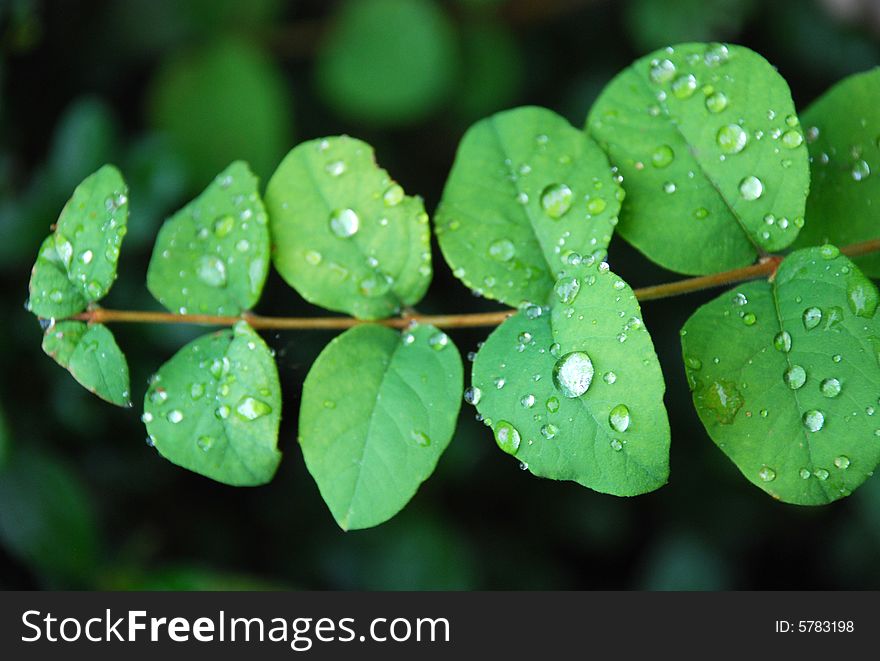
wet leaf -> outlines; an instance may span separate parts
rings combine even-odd
[[[89,325],[80,321],[60,321],[50,326],[45,332],[42,344],[43,351],[71,373],[78,383],[104,400],[119,406],[131,407],[129,373],[126,358],[116,343],[111,331],[103,324]]]
[[[31,274],[29,308],[35,315],[45,318],[64,318],[83,311],[89,303],[100,300],[107,292],[115,280],[120,246],[127,229],[128,205],[126,185],[117,169],[109,165],[105,165],[87,178],[78,186],[62,211],[52,234],[43,242]]]
[[[269,349],[260,337],[244,322],[240,322],[232,329],[201,336],[181,349],[173,358],[163,365],[153,378],[145,398],[143,418],[151,441],[160,454],[173,463],[220,482],[235,486],[255,486],[270,482],[282,457],[276,446],[281,413],[281,395],[276,365]]]
[[[876,287],[846,258],[830,245],[793,252],[781,265],[773,282],[754,282],[739,286],[698,309],[682,329],[682,349],[695,407],[710,436],[751,482],[781,501],[807,505],[823,504],[847,496],[872,473],[880,460],[880,415],[875,415],[880,391],[880,328],[875,317],[878,295]]]
[[[829,242],[841,246],[880,237],[876,205],[880,195],[880,113],[877,102],[880,97],[880,68],[851,76],[833,87],[803,113],[803,119],[811,161],[812,184],[807,204],[806,224],[796,244],[799,248]],[[854,260],[864,273],[872,277],[880,277],[880,255],[874,254]]]
[[[553,112],[542,108],[524,107],[494,115],[471,126],[460,145],[435,218],[440,247],[454,274],[472,289],[485,296],[514,306],[526,302],[542,304],[548,300],[558,271],[579,258],[603,257],[617,220],[622,192],[614,181],[606,158],[596,144]]]
[[[172,312],[235,315],[254,306],[259,299],[268,272],[269,258],[269,233],[266,212],[258,192],[258,181],[244,162],[237,161],[222,171],[200,195],[164,223],[156,241],[147,276],[147,285],[154,297]]]
[[[430,326],[417,326],[401,333],[376,325],[362,325],[351,329],[334,339],[317,358],[304,383],[299,425],[299,439],[307,466],[336,521],[345,530],[371,527],[386,521],[400,511],[415,494],[420,484],[430,476],[454,432],[462,395],[462,365],[458,351],[447,335]]]
[[[432,275],[428,221],[421,198],[405,196],[403,189],[376,163],[373,149],[364,142],[344,136],[304,142],[287,155],[269,182],[266,195],[274,246],[273,261],[281,276],[308,301],[329,309],[348,313],[363,319],[375,319],[393,315],[403,306],[416,304],[425,293]]]
[[[690,274],[712,273],[747,265],[760,253],[779,251],[793,242],[802,224],[809,181],[807,150],[786,82],[765,59],[744,47],[715,44],[685,44],[655,52],[637,61],[608,84],[591,111],[587,123],[589,133],[601,144],[622,174],[627,195],[621,210],[619,233],[652,260],[669,269]]]
[[[641,318],[640,309],[631,289],[604,265],[568,267],[556,286],[557,295],[548,311],[529,307],[512,316],[493,332],[478,353],[474,364],[472,389],[466,393],[493,431],[496,443],[536,476],[573,481],[600,492],[623,496],[640,494],[657,489],[667,482],[670,433],[663,398],[665,385],[653,344]]]
[[[412,122],[437,109],[448,93],[457,71],[457,51],[454,32],[443,10],[430,0],[362,0],[342,5],[318,54],[316,65],[317,85],[328,104],[339,114],[357,120],[376,124],[391,125]]]

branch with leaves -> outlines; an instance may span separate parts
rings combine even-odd
[[[875,314],[880,297],[870,278],[880,275],[880,246],[873,214],[878,198],[880,73],[873,71],[846,79],[798,117],[786,83],[770,64],[746,48],[716,44],[685,44],[646,56],[618,75],[599,96],[581,132],[547,109],[528,107],[503,112],[476,123],[462,140],[432,224],[445,260],[465,287],[510,309],[470,314],[422,315],[413,310],[432,281],[431,224],[420,197],[410,196],[378,165],[370,145],[346,136],[314,140],[293,148],[270,179],[263,196],[247,165],[238,161],[219,174],[200,196],[164,222],[148,270],[147,287],[168,312],[112,310],[98,306],[114,281],[128,214],[128,189],[119,171],[107,165],[79,185],[39,252],[31,278],[29,307],[44,323],[43,349],[86,387],[113,404],[131,405],[127,363],[106,323],[198,323],[226,327],[190,342],[156,372],[146,394],[142,417],[155,450],[175,464],[229,485],[260,485],[271,480],[282,457],[277,447],[282,400],[276,364],[257,330],[344,329],[321,353],[304,382],[297,437],[310,472],[335,519],[343,529],[371,527],[395,516],[428,477],[453,436],[462,399],[475,406],[498,446],[536,476],[573,481],[603,493],[630,496],[656,490],[668,481],[670,434],[664,400],[665,380],[638,303],[733,283],[734,288],[696,311],[681,331],[683,359],[697,412],[709,435],[750,481],[778,500],[817,505],[845,497],[873,473],[880,457],[880,330]],[[692,278],[635,290],[609,268],[606,250],[615,230],[650,260]],[[271,264],[305,300],[343,316],[291,318],[254,315]],[[476,354],[467,389],[460,354],[444,329],[497,326]]]

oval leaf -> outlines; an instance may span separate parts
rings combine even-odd
[[[52,234],[43,242],[31,275],[28,309],[41,318],[64,318],[83,311],[89,303],[99,300],[108,292],[115,279],[120,246],[127,229],[128,208],[127,187],[118,170],[114,166],[106,165],[80,183],[63,209]]]
[[[697,411],[710,436],[751,482],[781,501],[807,505],[823,504],[846,496],[870,475],[880,460],[880,415],[875,416],[880,390],[880,332],[874,315],[878,300],[877,288],[835,248],[827,246],[794,252],[781,265],[773,282],[751,282],[728,292],[697,310],[682,330],[682,348]]]
[[[103,324],[89,325],[80,321],[61,321],[49,326],[44,335],[42,345],[43,351],[71,373],[78,383],[104,400],[119,406],[131,407],[129,373],[126,358],[116,343],[111,331]]]
[[[880,96],[880,68],[868,72],[851,76],[835,86],[807,109],[803,115],[803,123],[807,130],[808,146],[811,157],[812,185],[807,204],[806,225],[798,238],[797,246],[818,245],[827,242],[839,245],[880,238],[876,205],[880,195],[880,145],[880,108],[877,101]],[[880,253],[855,259],[864,273],[872,277],[880,277]]]
[[[348,313],[363,319],[376,319],[396,314],[402,305],[413,305],[422,298],[431,280],[430,240],[427,216],[420,198],[405,196],[403,190],[376,163],[372,148],[364,142],[344,136],[302,143],[288,154],[270,180],[266,193],[274,244],[274,263],[281,276],[308,301],[329,309]]]
[[[280,388],[276,365],[269,349],[260,337],[244,322],[238,322],[234,328],[200,337],[183,348],[157,372],[151,381],[145,400],[143,417],[151,441],[161,455],[173,463],[220,482],[235,486],[255,486],[270,482],[282,457],[277,446],[281,406]]]
[[[258,181],[244,162],[238,161],[231,164],[194,200],[167,220],[160,230],[149,266],[147,280],[149,290],[160,303],[173,312],[235,315],[254,306],[259,299],[268,272],[269,256],[269,234],[265,209],[258,193]]]
[[[758,254],[780,250],[793,242],[802,223],[809,182],[808,155],[786,82],[765,59],[746,48],[716,44],[685,44],[655,52],[637,61],[608,84],[588,116],[588,130],[606,150],[622,174],[627,195],[621,211],[620,234],[652,260],[671,270],[694,274],[717,272],[751,263]]]
[[[496,114],[471,126],[461,143],[437,212],[436,223],[439,244],[454,274],[472,289],[485,296],[514,306],[525,302],[545,304],[551,291],[558,271],[567,264],[571,254],[603,256],[617,221],[622,192],[615,182],[606,158],[596,144],[553,112],[538,107],[524,107]]]
[[[460,355],[448,336],[430,326],[417,326],[401,334],[384,327],[362,324],[335,338],[320,354],[304,382],[298,434],[306,463],[337,523],[345,530],[371,527],[390,519],[406,505],[423,481],[430,476],[453,434],[461,401],[463,372]]]
[[[562,480],[572,480],[595,490],[620,496],[641,494],[658,488],[667,482],[670,435],[666,411],[663,404],[664,381],[650,336],[642,321],[640,309],[631,289],[603,264],[570,268],[557,283],[558,297],[549,310],[530,306],[511,317],[492,333],[478,353],[473,367],[473,386],[468,396],[493,431],[499,447],[519,459],[534,475]]]

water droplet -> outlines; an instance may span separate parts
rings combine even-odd
[[[238,415],[247,420],[251,421],[268,414],[272,411],[271,407],[266,403],[251,396],[245,396],[239,402],[236,408]]]
[[[597,215],[604,211],[607,205],[606,201],[600,197],[593,197],[588,201],[587,206],[587,211],[592,215]]]
[[[791,350],[792,342],[791,335],[786,331],[781,331],[775,335],[773,342],[775,349],[786,354]]]
[[[250,248],[250,242],[246,239],[242,239],[237,242],[235,246],[237,251],[242,253],[247,252]]]
[[[494,433],[496,443],[500,449],[509,454],[515,455],[521,443],[521,437],[519,431],[510,423],[500,419],[495,426]]]
[[[441,331],[438,331],[429,337],[428,341],[428,345],[436,351],[440,351],[446,348],[449,343],[449,338],[447,334]]]
[[[154,418],[151,412],[144,412],[141,417],[141,421],[145,424],[147,424],[153,421]]]
[[[844,470],[850,466],[851,462],[849,458],[843,455],[836,457],[833,461],[834,465],[839,469]]]
[[[575,351],[566,354],[558,359],[553,369],[553,380],[555,385],[564,396],[570,398],[578,397],[584,394],[590,387],[594,373],[593,363],[587,353],[579,351]]]
[[[383,193],[383,200],[385,205],[389,207],[397,206],[404,198],[405,194],[403,188],[397,184],[393,184]]]
[[[464,400],[469,404],[476,406],[479,402],[482,395],[482,391],[477,387],[468,387],[464,392]]]
[[[555,396],[551,396],[546,402],[546,408],[550,413],[554,413],[558,411],[560,406],[559,400]]]
[[[549,423],[541,427],[541,433],[546,439],[550,440],[554,438],[558,432],[558,428],[552,423]]]
[[[514,256],[516,252],[514,244],[508,239],[500,239],[490,244],[488,250],[489,256],[498,261],[505,262],[511,260]]]
[[[717,134],[717,143],[722,152],[729,154],[735,154],[741,152],[745,147],[748,141],[748,134],[742,127],[737,124],[730,124],[720,128]]]
[[[93,251],[87,250],[80,255],[80,259],[83,263],[87,265],[91,263],[93,259],[94,255]]]
[[[542,192],[540,198],[541,205],[546,214],[552,218],[556,219],[560,218],[570,209],[573,198],[573,192],[566,184],[549,184]]]
[[[693,74],[685,74],[680,76],[673,82],[672,87],[673,94],[680,99],[686,99],[692,96],[697,87],[697,80]]]
[[[180,410],[174,409],[167,414],[167,420],[173,424],[176,424],[180,422],[184,419],[184,415]]]
[[[740,181],[739,190],[742,198],[749,201],[755,200],[761,197],[764,191],[763,183],[756,176],[749,176]]]
[[[522,397],[520,401],[521,405],[525,408],[532,408],[536,400],[535,396],[532,394],[527,394]]]
[[[210,286],[219,288],[225,286],[227,281],[226,264],[218,257],[211,255],[204,255],[198,260],[197,269],[197,276],[201,281]]]
[[[625,404],[619,404],[610,410],[609,417],[609,424],[611,428],[618,432],[625,432],[629,427],[631,421],[629,409]]]
[[[307,263],[313,266],[316,266],[320,264],[323,258],[321,253],[313,250],[310,250],[305,253],[305,259]]]
[[[709,211],[704,207],[698,207],[694,212],[694,217],[699,220],[705,219],[709,215]]]
[[[657,168],[664,168],[670,165],[674,159],[674,150],[668,145],[661,145],[652,153],[652,164]]]
[[[755,324],[757,320],[755,313],[748,312],[743,315],[742,319],[743,323],[747,326],[751,326]]]
[[[848,280],[847,285],[847,300],[850,310],[858,316],[865,318],[869,318],[873,317],[878,306],[878,291],[876,286],[869,280],[860,274],[853,273]]]
[[[705,101],[706,108],[713,113],[719,113],[727,108],[729,101],[727,96],[722,92],[715,92],[707,97]]]
[[[806,330],[811,330],[817,327],[822,319],[822,311],[817,307],[810,307],[804,310],[802,317],[803,324]]]
[[[667,194],[671,194],[675,192],[677,188],[675,182],[668,181],[663,184],[663,191],[667,193]]]
[[[430,446],[431,442],[430,438],[427,434],[422,431],[416,430],[412,430],[410,435],[412,440],[420,447],[426,447]]]
[[[325,167],[325,171],[333,177],[337,177],[341,175],[346,171],[347,167],[345,162],[341,160],[338,160],[327,163]]]
[[[799,365],[793,365],[784,372],[783,379],[790,389],[795,390],[799,389],[805,384],[807,377],[805,369]]]
[[[853,166],[851,172],[852,177],[856,182],[860,182],[866,179],[870,174],[870,168],[867,162],[863,160],[858,160]]]
[[[559,279],[556,283],[555,288],[555,292],[560,301],[564,304],[569,304],[573,302],[577,296],[580,288],[580,282],[578,278],[571,276],[567,276]]]
[[[825,378],[820,385],[820,391],[825,397],[832,398],[838,396],[841,391],[841,384],[839,380],[835,378]]]
[[[329,220],[331,231],[337,236],[341,238],[347,238],[352,236],[359,230],[360,220],[356,212],[350,208],[334,210],[331,214]]]
[[[819,252],[822,257],[827,260],[832,260],[839,256],[840,252],[837,247],[829,244],[824,244],[819,248]]]
[[[807,469],[802,467],[799,471],[799,476],[803,479],[809,479],[811,476],[811,472]]]
[[[733,383],[722,380],[712,382],[696,391],[696,399],[698,404],[713,412],[716,417],[721,424],[731,424],[734,420],[737,413],[743,405],[743,398]]]
[[[764,466],[759,470],[758,475],[762,481],[767,482],[773,481],[776,477],[776,472],[771,468],[767,466]]]
[[[814,410],[809,410],[803,414],[802,421],[805,428],[811,432],[817,432],[822,429],[825,421],[824,415],[821,411],[813,409]]]
[[[204,396],[205,392],[205,386],[200,383],[192,383],[190,389],[190,395],[193,400],[197,400]]]
[[[499,390],[503,388],[506,382],[506,380],[502,377],[496,377],[493,382],[497,389]]]
[[[667,59],[655,60],[651,63],[650,73],[650,77],[653,82],[659,84],[665,83],[672,79],[676,71],[674,63]]]
[[[216,219],[213,225],[213,229],[215,234],[218,238],[222,238],[226,236],[234,229],[235,223],[235,219],[230,215],[225,215]]]
[[[616,375],[613,371],[609,371],[603,375],[603,379],[605,383],[611,385],[615,383],[617,379]]]
[[[818,479],[823,481],[827,479],[830,474],[828,470],[821,468],[815,470],[814,474]]]
[[[198,438],[197,442],[197,446],[202,450],[206,452],[210,450],[214,446],[215,440],[212,436],[203,435]]]
[[[796,148],[803,143],[803,136],[799,131],[793,130],[788,130],[782,135],[781,140],[782,144],[787,148],[792,149]]]

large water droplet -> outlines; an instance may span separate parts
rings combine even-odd
[[[490,244],[488,250],[489,256],[498,261],[505,262],[511,260],[514,256],[516,252],[514,244],[508,239],[500,239]]]
[[[788,353],[791,349],[792,345],[792,339],[790,334],[786,331],[781,331],[775,335],[773,342],[775,349],[784,353]]]
[[[720,128],[717,134],[717,143],[722,152],[729,154],[735,154],[741,152],[745,147],[748,141],[748,134],[742,127],[737,124],[730,124]]]
[[[555,292],[560,301],[564,304],[569,304],[573,302],[577,296],[580,288],[580,280],[576,277],[570,276],[566,276],[559,279],[556,283],[555,288]]]
[[[807,377],[805,369],[799,365],[793,365],[785,371],[783,377],[784,381],[792,390],[796,390],[800,388],[805,384]]]
[[[553,380],[555,385],[564,396],[570,398],[578,397],[584,394],[590,387],[594,373],[593,364],[587,352],[575,351],[566,354],[558,359],[553,369]]]
[[[809,410],[803,414],[802,421],[805,428],[811,432],[817,432],[822,429],[825,421],[824,415],[821,411],[813,409],[814,410]]]
[[[692,96],[697,87],[697,80],[693,74],[684,74],[675,80],[672,85],[673,94],[680,99],[686,99]]]
[[[748,176],[741,181],[739,187],[740,193],[744,200],[752,201],[761,197],[764,191],[763,183],[756,176]]]
[[[566,184],[549,184],[542,192],[540,198],[541,205],[546,214],[552,218],[557,219],[562,217],[571,207],[573,198],[573,192]]]
[[[838,396],[841,391],[841,384],[839,380],[835,378],[825,378],[820,385],[820,392],[826,397],[832,398]]]
[[[847,283],[847,300],[850,310],[859,317],[870,318],[874,316],[878,305],[878,292],[877,288],[870,280],[859,274],[852,274]]]
[[[352,236],[359,230],[360,224],[360,219],[356,212],[351,209],[347,208],[334,210],[330,215],[329,220],[331,231],[337,236],[341,238],[347,238]]]
[[[243,418],[250,421],[271,413],[272,409],[267,403],[250,396],[246,396],[241,399],[236,408],[236,412]]]
[[[482,395],[482,391],[477,387],[468,387],[464,392],[464,400],[468,403],[475,406],[479,403]]]
[[[515,455],[521,443],[521,437],[519,431],[510,423],[500,419],[495,425],[494,432],[496,443],[500,449],[509,454]]]
[[[619,404],[610,410],[609,417],[609,424],[611,428],[618,432],[625,432],[629,427],[631,419],[629,410],[627,406],[623,404]]]
[[[225,287],[227,280],[227,274],[226,265],[219,257],[212,255],[204,255],[198,260],[197,269],[197,277],[206,284],[212,287]]]
[[[713,113],[719,113],[726,109],[729,103],[728,98],[723,92],[715,92],[707,97],[705,101],[706,108]]]
[[[803,324],[806,330],[812,330],[818,326],[822,319],[822,311],[817,307],[809,307],[804,310],[802,317]]]

